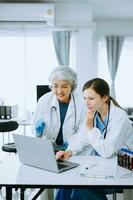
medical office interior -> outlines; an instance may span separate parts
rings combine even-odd
[[[115,97],[120,104],[128,113],[132,123],[133,114],[132,110],[133,106],[133,96],[132,92],[133,78],[133,29],[133,2],[130,0],[123,1],[119,0],[64,0],[38,0],[34,1],[30,0],[4,0],[0,2],[0,91],[0,106],[7,106],[11,107],[11,118],[16,117],[20,123],[16,133],[27,135],[32,135],[31,130],[31,122],[34,116],[37,100],[37,85],[49,85],[48,77],[51,71],[60,64],[63,65],[68,65],[74,69],[78,75],[78,90],[81,92],[83,84],[88,80],[97,77],[103,78],[110,84],[113,93]],[[69,33],[70,47],[67,47],[69,55],[64,58],[61,60],[57,53],[59,46],[54,43],[53,32],[63,33],[60,39],[65,40],[65,34]],[[117,199],[133,199],[133,193],[131,188],[127,193],[124,198],[124,194],[118,194]],[[7,154],[0,149],[0,160],[4,159]],[[0,134],[0,148],[3,145],[3,132]],[[8,140],[8,135],[4,133],[4,142]],[[61,45],[65,52],[66,46]],[[113,51],[114,57],[109,54]],[[111,47],[111,41],[114,41]],[[12,140],[11,134],[9,139]],[[112,196],[108,197],[111,200]]]

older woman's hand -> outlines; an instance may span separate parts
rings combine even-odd
[[[71,158],[72,154],[72,151],[68,150],[70,151],[58,151],[56,154],[56,160],[68,160],[70,156]]]

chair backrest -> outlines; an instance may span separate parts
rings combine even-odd
[[[8,132],[16,130],[18,127],[18,122],[16,121],[2,121],[4,122],[0,122],[0,132]]]
[[[133,107],[127,107],[126,110],[128,115],[133,115]]]
[[[48,85],[38,85],[36,86],[37,96],[37,102],[39,98],[43,95],[51,91]]]

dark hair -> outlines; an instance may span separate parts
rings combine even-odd
[[[100,78],[96,78],[92,79],[86,82],[83,87],[83,91],[87,89],[91,88],[98,94],[102,97],[104,96],[108,96],[108,101],[108,103],[107,101],[108,104],[111,99],[115,105],[121,108],[121,107],[110,95],[110,88],[107,82],[104,80]]]

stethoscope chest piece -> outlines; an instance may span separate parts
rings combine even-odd
[[[73,128],[74,133],[77,133],[78,132],[78,128],[77,125],[74,125]]]

